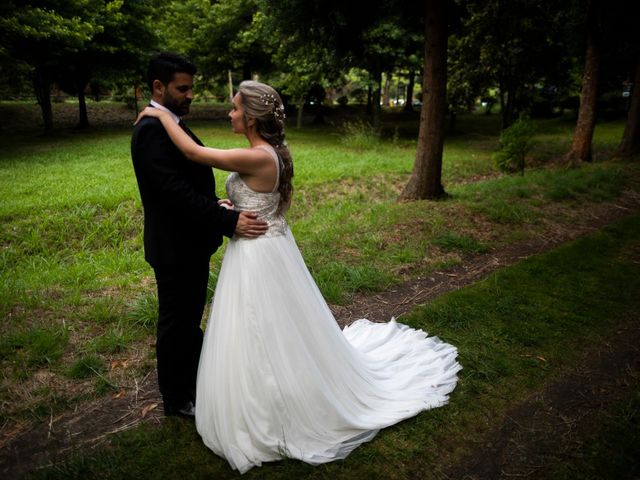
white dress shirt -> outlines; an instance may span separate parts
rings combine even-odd
[[[179,124],[180,120],[180,117],[179,117],[174,113],[162,105],[157,102],[151,99],[150,104],[154,107],[169,113],[176,123]]]

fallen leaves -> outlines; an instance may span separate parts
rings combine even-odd
[[[146,406],[142,408],[141,414],[141,418],[145,418],[148,413],[158,407],[158,403],[150,403],[152,404],[147,404]]]
[[[115,393],[112,397],[112,399],[118,399],[122,398],[126,395],[126,391],[124,390],[120,390],[119,392]]]

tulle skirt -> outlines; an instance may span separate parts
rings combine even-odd
[[[287,457],[318,464],[344,458],[357,446],[372,439],[379,430],[428,409],[444,405],[456,384],[459,367],[456,348],[418,330],[396,322],[378,323],[360,319],[341,331],[306,266],[291,233],[288,229],[285,235],[255,239],[232,239],[224,257],[206,330],[198,371],[196,401],[196,427],[206,446],[242,473],[265,462]]]

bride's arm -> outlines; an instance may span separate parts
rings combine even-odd
[[[153,107],[146,107],[137,118],[136,123],[146,116],[158,118],[167,132],[172,141],[182,152],[187,158],[195,162],[225,170],[248,174],[254,174],[273,162],[269,154],[262,149],[237,148],[233,149],[216,149],[198,145],[173,119],[168,113]]]

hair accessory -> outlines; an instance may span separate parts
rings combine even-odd
[[[263,104],[268,106],[272,106],[273,110],[273,114],[276,119],[280,120],[284,120],[286,117],[284,107],[280,102],[280,105],[277,98],[274,94],[263,93],[259,99]]]
[[[275,104],[276,100],[277,100],[275,96],[276,95],[264,93],[260,95],[260,99],[265,105],[274,104]]]
[[[273,113],[275,118],[279,120],[284,120],[286,117],[285,111],[283,105],[278,105],[280,106],[276,107]]]

